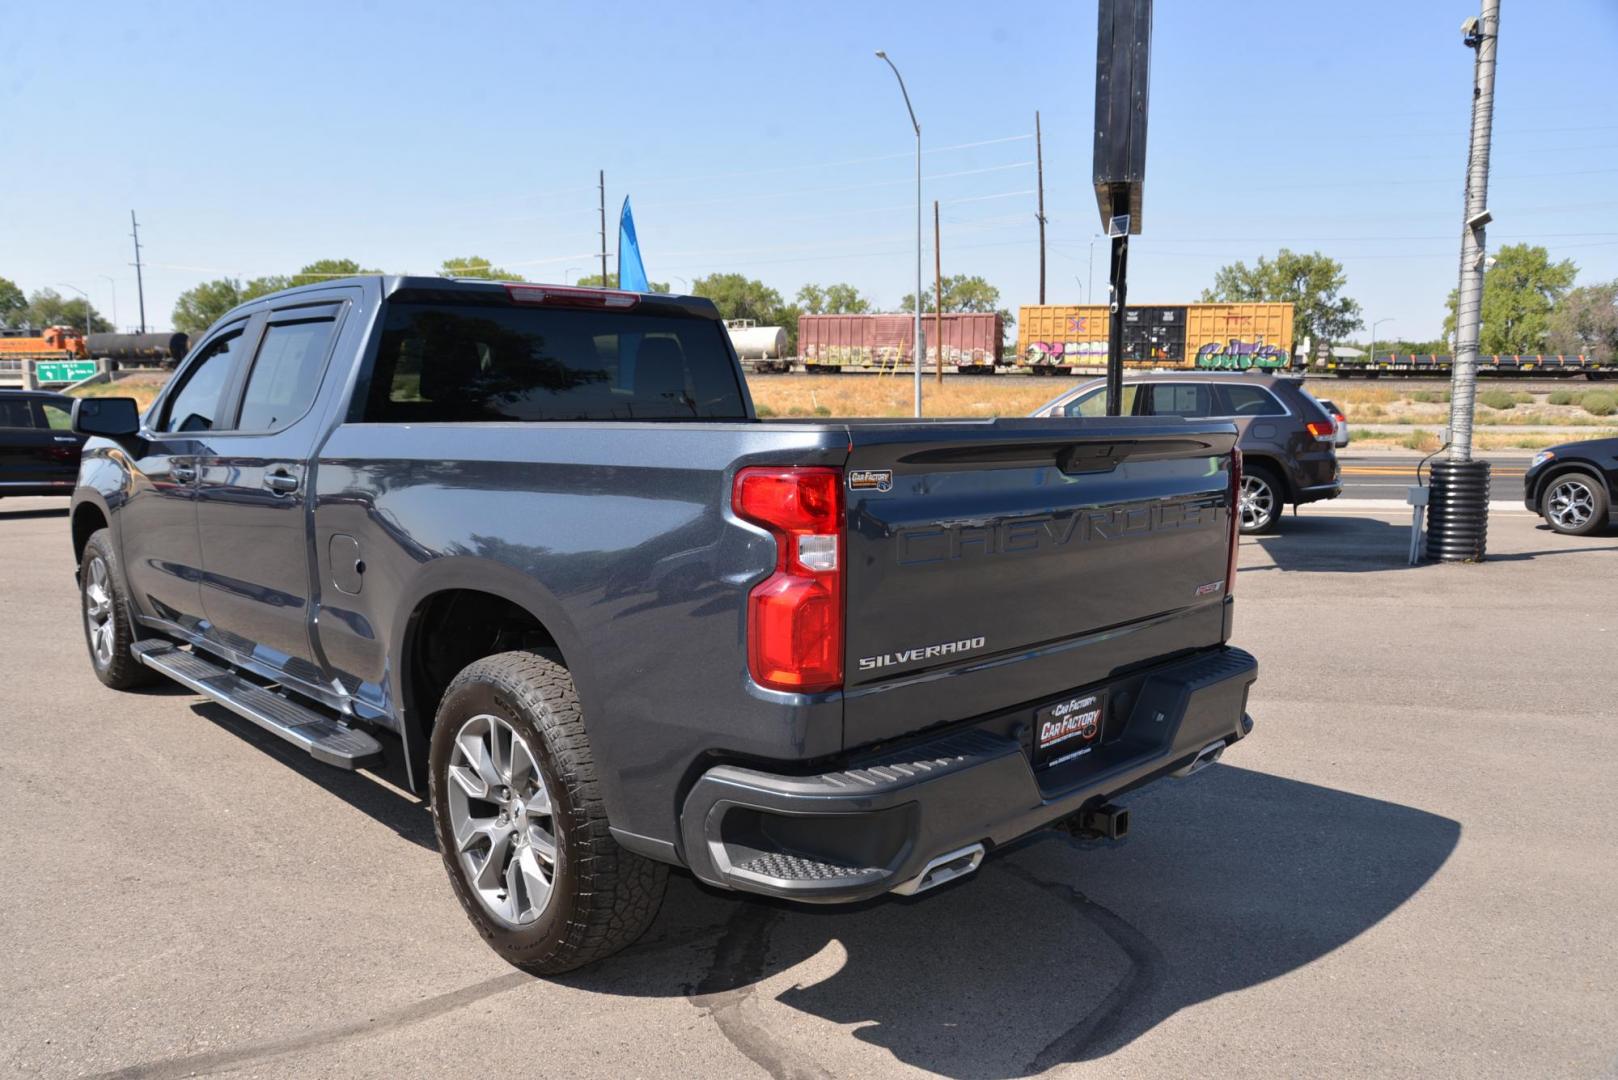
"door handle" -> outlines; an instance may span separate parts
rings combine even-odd
[[[278,494],[291,494],[298,490],[300,483],[299,477],[285,471],[278,471],[265,474],[263,481],[264,486]]]
[[[74,443],[79,440],[73,436],[54,436],[55,441],[62,443]]]
[[[196,470],[193,466],[176,464],[171,466],[171,477],[176,481],[182,483],[189,483],[195,480],[197,476]]]

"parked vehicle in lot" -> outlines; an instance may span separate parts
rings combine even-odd
[[[74,398],[45,391],[28,391],[0,389],[0,496],[72,495],[78,475],[81,449],[85,439],[71,430],[71,412]]]
[[[1350,434],[1346,414],[1334,402],[1324,399],[1316,399],[1318,403],[1333,419],[1336,426],[1335,431],[1334,446],[1339,449],[1347,447],[1350,441]]]
[[[203,336],[143,418],[128,398],[81,401],[74,423],[91,435],[70,519],[94,671],[115,689],[161,673],[336,765],[354,768],[398,752],[413,789],[427,792],[449,880],[473,924],[507,960],[537,972],[562,972],[613,952],[638,936],[656,913],[669,864],[715,886],[821,903],[919,891],[974,870],[987,851],[1050,823],[1117,835],[1127,819],[1109,800],[1152,779],[1198,769],[1251,730],[1244,706],[1257,663],[1229,646],[1240,460],[1232,423],[1158,416],[1087,420],[759,423],[717,310],[703,298],[422,278],[365,277],[275,293],[233,310]]]
[[[1569,443],[1542,450],[1535,455],[1524,475],[1525,503],[1528,510],[1541,515],[1553,530],[1570,535],[1589,535],[1609,525],[1614,506],[1618,504],[1618,439],[1608,438]]]
[[[1268,532],[1278,525],[1285,506],[1336,498],[1343,487],[1334,445],[1339,435],[1335,417],[1305,389],[1300,379],[1246,372],[1185,372],[1125,374],[1122,411],[1125,415],[1232,421],[1237,426],[1243,459],[1240,530],[1244,535]],[[1031,414],[1036,417],[1100,417],[1106,415],[1105,379],[1085,383],[1045,403]]]

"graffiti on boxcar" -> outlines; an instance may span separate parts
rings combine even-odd
[[[1288,359],[1285,349],[1278,345],[1232,338],[1227,341],[1206,342],[1197,349],[1195,367],[1216,370],[1244,370],[1252,368],[1271,369],[1285,367]]]
[[[1055,341],[1031,342],[1028,347],[1026,358],[1031,365],[1069,365],[1104,361],[1108,353],[1108,342],[1103,341]]]

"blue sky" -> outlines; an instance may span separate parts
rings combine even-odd
[[[606,169],[609,225],[624,194],[632,195],[648,274],[674,284],[718,270],[758,276],[789,297],[803,282],[849,281],[893,307],[914,282],[913,136],[891,73],[872,53],[885,47],[904,73],[923,128],[929,276],[932,199],[942,201],[944,270],[985,275],[1011,308],[1037,300],[1032,114],[1043,115],[1051,303],[1084,300],[1097,214],[1090,183],[1095,36],[1095,3],[770,4],[42,3],[36,0],[0,10],[0,111],[10,148],[0,178],[0,274],[32,289],[72,282],[110,313],[113,277],[121,325],[136,319],[127,213],[138,210],[145,244],[148,323],[165,326],[177,294],[207,277],[287,272],[319,257],[349,257],[393,271],[433,272],[444,258],[477,253],[534,279],[558,281],[597,269],[596,170]],[[1385,336],[1435,336],[1456,272],[1472,54],[1459,43],[1468,0],[1255,0],[1237,3],[1157,2],[1143,235],[1131,250],[1132,301],[1193,301],[1221,263],[1290,247],[1322,250],[1345,262],[1350,289]],[[1575,261],[1585,282],[1618,277],[1618,4],[1616,0],[1504,0],[1489,246],[1529,239]],[[1096,300],[1104,295],[1105,241],[1095,246]]]

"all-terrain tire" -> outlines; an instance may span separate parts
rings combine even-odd
[[[511,964],[534,974],[551,975],[576,969],[617,952],[639,938],[655,918],[666,887],[667,867],[622,848],[610,834],[594,760],[575,686],[566,668],[548,656],[514,650],[480,659],[459,672],[446,690],[435,719],[429,754],[429,792],[440,852],[455,892],[466,914],[491,946]],[[532,749],[549,793],[555,845],[552,891],[536,922],[513,927],[494,917],[474,890],[458,852],[449,802],[450,768],[458,735],[469,720],[490,715],[506,722]]]
[[[109,529],[100,529],[93,533],[86,544],[80,568],[81,619],[93,669],[99,680],[111,689],[124,690],[151,685],[159,680],[157,673],[139,663],[129,650],[135,639],[121,566]]]

